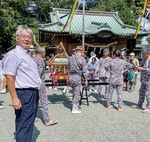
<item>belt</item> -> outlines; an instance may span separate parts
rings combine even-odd
[[[37,91],[38,89],[39,88],[34,88],[30,87],[32,88],[16,88],[16,90],[26,90]]]

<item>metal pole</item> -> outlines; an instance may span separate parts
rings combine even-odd
[[[82,27],[82,47],[85,48],[84,46],[85,42],[84,28],[84,25],[85,21],[84,23],[85,17],[85,0],[83,0],[83,14]]]

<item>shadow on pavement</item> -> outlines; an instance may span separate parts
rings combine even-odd
[[[32,142],[36,142],[37,139],[40,134],[40,132],[35,125],[34,128],[33,133]]]
[[[48,95],[48,99],[50,103],[55,104],[63,104],[66,108],[71,109],[71,108],[72,104],[71,106],[72,101],[70,101],[68,97],[64,94],[60,95],[54,94],[50,95]]]
[[[107,107],[107,101],[105,100],[99,100],[98,98],[98,94],[94,93],[90,93],[89,96],[90,98],[92,96],[93,97],[98,101],[88,101],[94,103],[98,103],[104,106],[105,107]]]
[[[32,142],[36,142],[37,139],[40,134],[40,132],[34,124],[33,134],[32,138]],[[15,140],[15,132],[13,133],[14,137],[13,139]]]
[[[4,102],[5,101],[0,101],[0,105],[2,105]]]
[[[125,100],[123,101],[124,105],[131,107],[133,105],[138,105],[136,103]]]
[[[45,119],[43,119],[42,108],[41,106],[40,106],[38,106],[37,114],[36,117],[41,119],[41,120],[44,124],[43,120]]]

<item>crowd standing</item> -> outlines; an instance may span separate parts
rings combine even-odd
[[[18,27],[16,33],[16,40],[17,44],[15,48],[7,53],[4,58],[0,60],[0,75],[1,89],[0,93],[6,93],[6,82],[12,101],[12,105],[15,111],[16,118],[15,121],[16,130],[15,134],[16,142],[31,142],[33,130],[34,123],[36,119],[39,100],[42,107],[43,121],[46,126],[57,124],[57,121],[52,119],[49,115],[48,110],[48,100],[46,91],[45,80],[45,65],[44,61],[45,55],[45,49],[41,47],[37,48],[35,57],[31,57],[30,51],[29,49],[32,43],[33,39],[33,31],[26,26],[22,25]],[[102,101],[106,98],[107,104],[107,108],[109,109],[113,108],[112,101],[112,96],[115,89],[117,91],[118,101],[118,111],[122,113],[123,109],[122,107],[123,97],[122,93],[124,90],[124,82],[125,84],[125,89],[132,93],[136,88],[138,72],[141,71],[141,86],[139,92],[139,100],[137,105],[130,106],[133,108],[142,108],[143,103],[146,97],[147,103],[146,109],[142,110],[143,113],[150,113],[150,45],[144,45],[142,51],[143,59],[140,63],[135,57],[134,53],[130,53],[128,62],[122,59],[121,58],[121,50],[114,50],[112,58],[110,55],[110,47],[103,49],[103,56],[99,59],[97,58],[95,53],[92,51],[89,58],[85,56],[85,51],[82,46],[78,46],[74,49],[74,53],[69,59],[68,68],[68,72],[70,76],[69,81],[70,86],[72,89],[72,104],[71,113],[76,114],[82,113],[79,109],[79,104],[83,82],[85,87],[88,87],[88,79],[93,80],[98,80],[99,83],[109,83],[105,87],[105,93],[103,97],[102,92],[102,85],[93,86],[89,86],[89,91],[93,91],[96,93],[99,100]],[[4,108],[1,105],[0,108]]]

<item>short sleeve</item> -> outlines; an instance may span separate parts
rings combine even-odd
[[[2,61],[2,65],[3,75],[9,75],[16,76],[17,70],[20,64],[21,64],[21,60],[14,54],[13,53],[13,52],[6,54]]]

